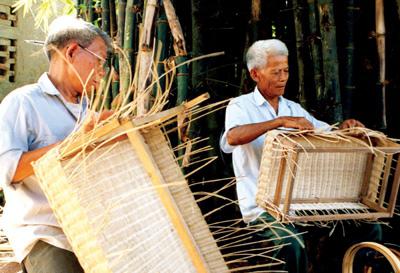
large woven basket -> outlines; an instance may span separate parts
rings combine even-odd
[[[87,153],[78,152],[85,141],[71,143],[69,149],[72,155],[60,157],[60,149],[54,149],[36,163],[34,168],[46,195],[85,272],[183,272],[227,272],[228,269],[209,229],[178,165],[168,141],[162,130],[162,118],[169,117],[178,112],[168,111],[140,121],[121,121],[115,120],[91,136],[91,142],[97,142],[97,148]],[[129,139],[103,145],[102,141],[126,130]]]
[[[350,219],[373,219],[392,216],[394,209],[399,182],[400,168],[397,160],[400,150],[400,145],[384,138],[359,138],[348,135],[340,135],[333,132],[325,134],[302,134],[286,132],[277,130],[267,133],[261,162],[257,198],[257,203],[266,209],[280,221],[316,221]]]

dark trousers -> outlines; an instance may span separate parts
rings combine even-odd
[[[84,273],[84,271],[80,265],[78,260],[72,252],[53,246],[42,241],[38,241],[22,263],[23,272],[26,273]]]
[[[317,273],[324,272],[341,272],[341,264],[344,253],[347,248],[353,244],[364,241],[369,241],[380,242],[382,239],[382,230],[379,224],[364,223],[349,221],[343,221],[338,223],[335,229],[331,227],[327,228],[313,227],[307,228],[286,224],[277,223],[275,219],[269,214],[265,212],[256,220],[249,224],[252,226],[265,224],[266,228],[256,234],[256,236],[273,240],[274,245],[285,245],[275,253],[275,257],[286,262],[276,270],[285,270],[291,273],[306,273],[309,267],[308,255],[309,251],[304,247],[305,243],[305,238],[307,242],[310,237],[320,237],[329,234],[328,238],[329,243],[325,243],[324,246],[318,246],[321,253],[322,251],[322,257],[319,257],[317,263],[323,262],[331,257],[340,257],[333,263],[331,268],[321,271],[320,266],[315,266],[313,272]],[[333,245],[341,252],[331,252],[329,247]],[[293,234],[298,234],[303,232],[307,232],[306,234],[293,236]],[[321,244],[318,240],[317,244]]]

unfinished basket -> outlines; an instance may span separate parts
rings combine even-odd
[[[61,158],[59,149],[54,149],[34,164],[35,172],[47,197],[85,272],[222,272],[228,272],[226,264],[191,192],[162,129],[162,122],[184,111],[190,105],[186,105],[137,120],[114,121],[99,129],[85,139],[68,145],[69,154],[64,154]],[[118,142],[109,141],[113,136],[126,132],[129,138]],[[88,151],[83,153],[83,146]]]
[[[364,135],[361,139],[341,132],[317,133],[311,133],[305,134],[275,130],[267,133],[260,167],[258,191],[256,199],[258,204],[266,209],[280,221],[317,221],[351,219],[375,219],[383,217],[391,217],[394,210],[399,182],[400,168],[397,160],[400,152],[400,146],[384,137],[368,137]]]

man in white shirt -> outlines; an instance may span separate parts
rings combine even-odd
[[[0,184],[4,190],[6,201],[3,218],[3,227],[18,260],[22,265],[24,272],[33,273],[55,272],[78,273],[83,271],[51,209],[47,200],[38,183],[33,171],[31,163],[39,158],[65,138],[76,128],[78,122],[83,120],[86,112],[87,104],[84,93],[98,87],[100,80],[105,74],[104,66],[106,62],[107,55],[112,49],[111,40],[106,33],[89,23],[73,17],[64,16],[55,19],[49,28],[49,32],[45,42],[45,48],[49,61],[49,71],[41,76],[37,83],[19,88],[10,93],[1,103],[0,108]]]
[[[234,98],[229,104],[226,110],[225,130],[220,142],[221,149],[226,153],[232,153],[233,166],[237,182],[236,188],[241,212],[244,222],[251,224],[273,221],[273,217],[256,204],[257,183],[262,150],[266,132],[277,128],[310,129],[317,128],[329,130],[329,126],[327,123],[317,120],[298,104],[283,97],[289,75],[288,56],[288,49],[284,43],[276,39],[256,41],[249,49],[247,53],[247,66],[252,79],[257,83],[254,92]],[[276,238],[275,244],[290,244],[281,250],[279,256],[286,261],[285,269],[292,273],[302,273],[307,271],[307,257],[306,252],[296,238],[290,237],[281,240],[277,238],[287,236],[291,233],[297,233],[296,229],[292,226],[287,225],[288,233],[280,229],[267,228],[261,236],[272,238]],[[363,126],[358,120],[350,119],[343,122],[340,126],[342,128]],[[379,229],[377,238],[382,233]],[[300,235],[299,240],[303,240]]]

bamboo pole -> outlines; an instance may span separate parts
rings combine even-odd
[[[185,41],[182,29],[178,18],[176,15],[175,10],[170,0],[163,0],[165,11],[174,41],[173,47],[174,47],[175,54],[178,56],[186,56],[187,54]]]
[[[101,26],[102,30],[110,35],[110,15],[109,0],[101,0]]]
[[[354,30],[355,32],[354,26],[355,14],[354,14],[357,9],[354,5],[354,0],[348,0],[346,3],[346,15],[345,13],[346,21],[346,34],[344,37],[345,57],[343,60],[344,67],[343,80],[344,87],[343,98],[343,108],[344,118],[347,119],[353,116],[352,105],[355,90],[354,75]]]
[[[182,29],[174,8],[170,0],[163,0],[165,11],[174,41],[173,45],[176,57],[176,64],[179,65],[187,60],[187,56],[186,45]],[[187,98],[188,87],[189,75],[189,71],[188,64],[178,66],[177,73],[177,90],[178,88],[177,97],[177,106],[184,102]]]
[[[296,57],[298,69],[298,87],[299,101],[302,106],[306,108],[305,86],[304,63],[303,57],[304,47],[303,48],[304,41],[303,32],[304,34],[303,21],[303,15],[304,7],[300,4],[298,0],[293,0],[294,22],[296,38]]]
[[[109,0],[109,7],[110,13],[109,11],[110,17],[110,35],[113,40],[114,40],[115,36],[116,38],[117,32],[117,24],[116,9],[115,0]]]
[[[376,35],[377,47],[379,59],[379,85],[381,89],[382,97],[382,118],[381,129],[387,129],[386,106],[386,79],[385,81],[386,73],[385,47],[385,30],[384,7],[384,0],[376,0],[375,4],[376,6],[376,17],[375,15],[376,23]]]
[[[186,101],[188,92],[189,75],[189,71],[188,64],[182,65],[179,64],[186,62],[184,61],[188,61],[186,56],[178,56],[176,59],[176,64],[181,66],[178,67],[177,72],[177,100],[176,104],[179,105]]]
[[[118,1],[117,20],[118,27],[117,25],[117,38],[116,40],[119,47],[123,48],[124,40],[125,20],[126,11],[127,1],[125,0],[120,0]]]
[[[308,39],[311,55],[312,66],[313,72],[313,76],[315,91],[316,98],[326,98],[325,91],[323,87],[322,65],[321,54],[321,38],[319,33],[318,22],[319,21],[318,17],[318,13],[316,10],[316,0],[308,0],[309,19],[310,35]]]
[[[246,59],[245,55],[252,42],[258,40],[258,26],[260,21],[261,13],[261,0],[252,0],[250,18],[246,35],[245,40],[243,54],[243,63],[246,64]],[[241,71],[240,86],[239,90],[243,93],[247,93],[248,89],[248,85],[249,79],[246,65],[244,65]]]
[[[147,113],[150,107],[150,92],[146,91],[146,87],[149,79],[151,75],[150,71],[152,68],[153,49],[154,21],[156,12],[158,7],[157,0],[148,0],[146,4],[144,12],[145,12],[143,25],[141,31],[139,43],[138,64],[139,73],[137,79],[136,86],[138,87],[137,96],[138,103],[137,104],[137,115],[143,115]]]
[[[331,116],[329,122],[334,123],[343,120],[342,108],[339,81],[338,61],[336,39],[336,29],[333,8],[333,0],[318,0],[319,16],[320,28],[322,43],[323,71],[325,86],[325,94],[329,97],[325,98],[320,98],[322,103],[325,100],[331,108],[330,115]]]
[[[167,56],[167,39],[168,25],[167,18],[165,14],[165,9],[161,7],[159,15],[156,21],[156,40],[157,38],[155,49],[157,60],[157,76],[162,75],[165,71],[164,67],[165,67],[164,61],[166,60]],[[158,84],[154,85],[153,90],[153,96],[156,97],[158,90],[164,90],[165,86],[165,77],[158,79]]]
[[[131,78],[128,72],[128,65],[129,65],[132,71],[134,71],[135,64],[134,51],[134,44],[136,40],[137,17],[137,13],[140,12],[139,4],[139,0],[127,0],[126,4],[125,19],[125,24],[124,28],[123,47],[125,53],[127,57],[127,61],[129,64],[122,64],[122,62],[119,63],[120,67],[120,74],[121,82],[120,86],[121,88],[120,93],[129,92],[129,93],[133,90],[128,90],[130,87]]]
[[[202,27],[204,18],[200,17],[202,10],[201,1],[197,0],[191,0],[192,24],[192,53],[193,57],[195,57],[203,55],[204,41],[203,32]],[[205,69],[204,61],[200,60],[192,63],[192,87],[195,89],[201,82],[202,76],[201,76]]]
[[[92,23],[96,20],[96,15],[94,9],[93,0],[87,0],[88,14],[88,21]]]

